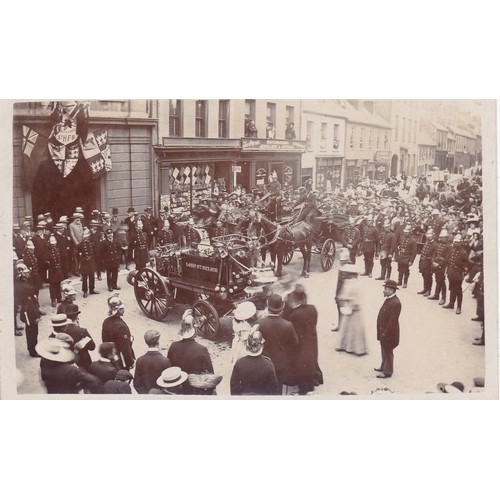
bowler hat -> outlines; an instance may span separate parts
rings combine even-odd
[[[169,367],[161,373],[160,377],[158,378],[156,382],[158,386],[166,388],[169,387],[174,387],[180,385],[186,381],[189,375],[186,372],[182,371],[180,367]]]
[[[67,317],[76,316],[80,314],[81,312],[77,304],[71,303],[66,306],[66,313]]]
[[[115,348],[115,343],[113,342],[105,342],[100,345],[99,349],[99,353],[102,357],[106,358],[107,357],[112,353],[114,348]]]
[[[277,294],[272,294],[269,298],[267,302],[268,311],[271,313],[275,313],[275,314],[279,313],[283,310],[284,304],[283,300],[281,295]]]
[[[383,285],[385,287],[394,288],[392,289],[399,290],[397,282],[393,280],[386,280]]]
[[[127,213],[135,213],[133,214],[137,213],[133,207],[129,207],[127,211]]]
[[[119,212],[118,208],[114,207],[112,209],[112,215],[118,215],[119,213]]]

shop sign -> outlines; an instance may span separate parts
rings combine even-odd
[[[386,168],[385,166],[379,166],[377,169],[377,171],[382,173],[385,172]]]
[[[306,151],[306,142],[304,141],[289,140],[267,139],[241,138],[241,146],[243,150],[262,151],[287,151],[291,152],[296,151]]]
[[[388,151],[377,151],[376,154],[376,160],[380,162],[389,162],[390,160],[390,154],[392,154]]]
[[[240,165],[232,165],[232,172],[235,173],[241,173],[242,169],[242,166]]]

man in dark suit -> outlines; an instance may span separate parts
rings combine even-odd
[[[118,274],[122,253],[122,249],[119,242],[114,237],[111,229],[107,229],[106,232],[105,239],[101,244],[101,261],[106,272],[108,291],[112,292],[114,290],[120,290],[117,284]]]
[[[200,374],[204,373],[213,374],[214,372],[212,362],[207,348],[196,342],[194,338],[196,331],[194,325],[194,319],[189,309],[183,316],[181,323],[181,331],[179,332],[182,340],[173,342],[169,348],[167,356],[170,361],[172,366],[177,367],[188,374]],[[195,394],[194,388],[186,381],[183,385],[182,390],[182,394]]]
[[[81,312],[79,309],[78,305],[71,303],[66,308],[66,314],[71,323],[66,326],[65,331],[73,340],[73,349],[76,355],[75,362],[76,365],[83,368],[88,369],[92,362],[89,351],[93,351],[96,346],[92,338],[87,329],[80,327],[78,318]]]
[[[156,330],[148,330],[143,337],[148,347],[148,351],[142,356],[137,359],[133,385],[136,390],[139,394],[148,394],[152,388],[158,388],[156,381],[163,371],[171,366],[170,360],[163,356],[159,347],[160,333]]]
[[[291,372],[293,355],[298,344],[298,337],[292,324],[280,316],[285,304],[280,294],[272,294],[268,301],[268,316],[258,321],[260,331],[265,341],[263,354],[271,359],[275,367],[278,381],[280,389],[279,393],[283,395],[283,385],[292,385],[292,376]]]
[[[99,350],[100,357],[99,360],[92,362],[88,370],[92,374],[99,378],[103,384],[110,380],[114,380],[118,370],[116,365],[117,355],[115,344],[112,342],[105,342],[100,345]]]
[[[384,284],[384,291],[385,300],[380,310],[377,319],[377,339],[380,343],[381,347],[382,361],[380,368],[375,368],[375,371],[381,372],[376,376],[379,378],[390,378],[393,373],[393,368],[394,358],[393,351],[399,344],[399,318],[401,310],[401,304],[399,298],[395,295],[398,289],[396,281],[388,280]]]

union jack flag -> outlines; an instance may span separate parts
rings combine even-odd
[[[32,129],[28,127],[23,125],[23,129],[22,148],[23,153],[30,158],[33,150],[35,146],[37,140],[40,135]]]

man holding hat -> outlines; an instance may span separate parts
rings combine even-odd
[[[167,356],[172,366],[180,367],[182,371],[191,374],[214,373],[212,362],[207,348],[197,342],[194,337],[196,333],[192,311],[188,309],[184,314],[181,323],[181,329],[179,333],[181,340],[173,342],[169,348]],[[195,392],[188,382],[185,382],[182,389],[184,394],[194,394]]]
[[[399,326],[399,318],[401,311],[401,303],[399,299],[396,295],[398,288],[397,283],[393,280],[387,280],[384,284],[383,292],[385,300],[378,314],[377,321],[377,339],[380,343],[381,347],[382,362],[380,368],[375,368],[375,371],[380,372],[377,376],[379,378],[389,378],[393,375],[394,367],[394,358],[393,351],[399,344],[400,335]]]
[[[462,299],[463,299],[462,285],[466,269],[470,268],[475,264],[470,261],[466,252],[462,245],[462,236],[458,234],[454,237],[451,251],[448,259],[447,272],[450,296],[449,297],[449,303],[442,307],[446,309],[454,309],[455,299],[457,300],[457,305],[456,314],[461,314]]]
[[[125,368],[129,370],[133,368],[135,360],[135,355],[132,346],[133,339],[128,326],[122,318],[125,311],[125,307],[117,292],[108,298],[108,317],[103,321],[102,330],[102,342],[114,342],[119,356],[118,365],[119,368]]]
[[[270,358],[264,355],[263,352],[265,341],[259,329],[258,325],[254,325],[245,343],[246,351],[246,355],[238,360],[235,365],[232,372],[230,382],[230,387],[231,395],[280,395],[281,392],[274,365]]]
[[[267,303],[268,311],[268,316],[257,321],[259,328],[265,341],[264,351],[264,355],[270,358],[274,365],[280,389],[280,394],[283,394],[283,385],[292,385],[292,359],[296,348],[298,344],[298,337],[291,322],[282,318],[281,314],[284,308],[284,302],[280,294],[272,294]]]
[[[148,347],[148,351],[137,359],[135,371],[134,386],[138,394],[148,394],[151,389],[158,387],[156,381],[163,371],[171,366],[170,360],[161,354],[159,345],[160,337],[160,332],[156,330],[148,330],[144,335],[144,340]]]
[[[87,329],[81,328],[79,324],[79,316],[81,312],[77,304],[69,304],[66,308],[66,314],[70,323],[66,326],[65,331],[73,340],[73,349],[76,355],[75,362],[77,366],[88,369],[92,362],[89,351],[93,351],[96,346],[92,338]]]

